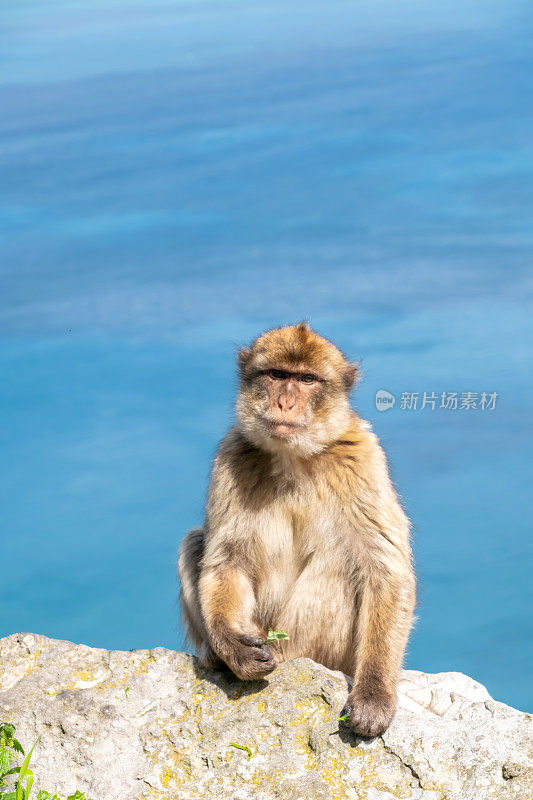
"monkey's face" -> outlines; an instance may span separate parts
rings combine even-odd
[[[259,414],[265,429],[271,437],[288,441],[294,434],[306,432],[312,421],[314,409],[321,392],[322,378],[314,373],[306,372],[295,372],[282,368],[275,367],[260,371],[256,377],[257,391],[263,400]]]
[[[259,338],[250,349],[240,351],[241,383],[237,404],[237,417],[241,431],[256,445],[273,452],[289,448],[302,456],[318,452],[339,436],[348,422],[349,410],[347,395],[355,374],[355,367],[349,364],[334,345],[311,331],[307,326],[298,325],[270,331]]]

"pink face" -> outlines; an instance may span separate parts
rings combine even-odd
[[[296,433],[305,430],[309,417],[308,411],[320,391],[323,380],[318,376],[312,373],[292,372],[287,370],[271,368],[262,373],[261,380],[268,393],[269,403],[265,418],[270,428],[270,434],[276,438],[287,438]]]

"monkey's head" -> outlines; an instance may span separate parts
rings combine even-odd
[[[272,452],[289,449],[303,457],[319,452],[340,436],[348,423],[350,414],[348,396],[354,382],[357,370],[356,365],[348,362],[336,346],[311,330],[306,322],[297,325],[273,329],[260,336],[252,345],[239,351],[240,385],[236,408],[238,424],[244,435],[255,445]]]

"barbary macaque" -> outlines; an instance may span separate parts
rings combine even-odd
[[[389,477],[386,458],[370,426],[350,408],[348,398],[358,370],[335,345],[302,323],[268,331],[238,354],[240,382],[236,407],[236,423],[221,442],[212,468],[204,526],[187,533],[180,550],[181,605],[187,631],[204,667],[214,667],[222,661],[241,679],[262,679],[284,660],[305,656],[354,677],[348,700],[349,722],[355,733],[369,738],[381,734],[389,725],[395,712],[397,683],[413,615],[416,594],[408,523]],[[290,639],[265,644],[269,628],[285,631]]]

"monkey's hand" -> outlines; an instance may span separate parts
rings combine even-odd
[[[349,714],[349,724],[355,733],[364,737],[372,738],[382,734],[389,726],[393,719],[396,708],[396,698],[383,689],[366,690],[362,687],[354,686],[348,698],[347,707]]]
[[[261,637],[245,634],[240,634],[226,629],[223,636],[218,635],[212,643],[213,648],[237,677],[243,680],[252,680],[261,678],[272,672],[276,666],[276,661],[272,652]]]

